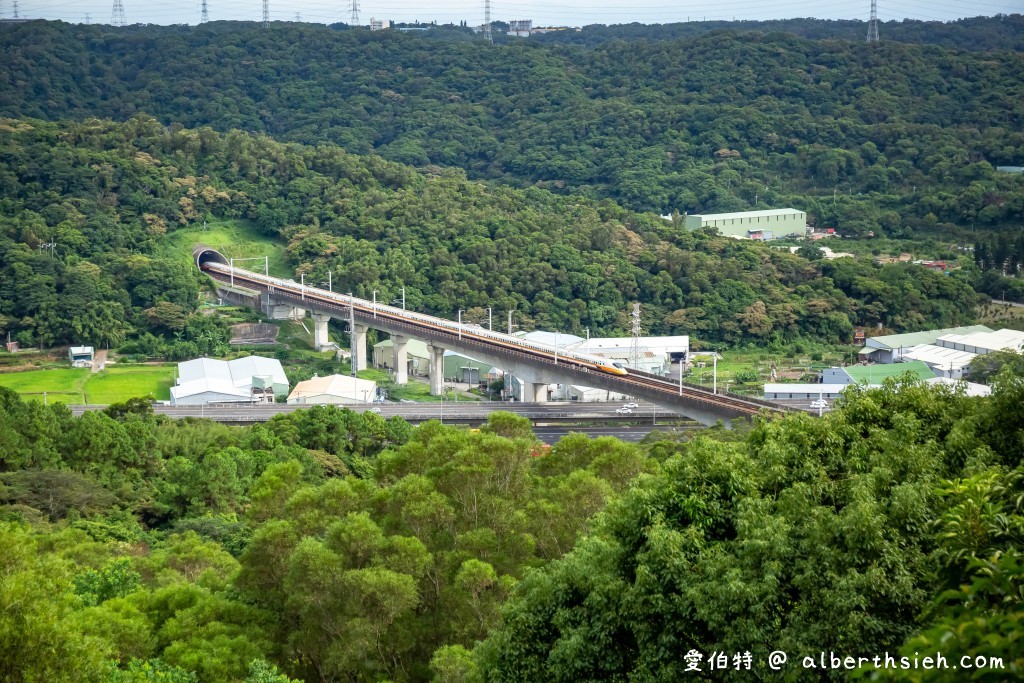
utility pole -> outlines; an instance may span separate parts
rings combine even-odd
[[[356,351],[354,339],[355,339],[354,306],[353,294],[350,291],[349,295],[350,301],[350,314],[349,318],[350,332],[350,355],[351,375],[354,379],[356,376]]]
[[[262,26],[264,29],[269,28],[269,0],[263,0],[263,17]]]
[[[111,23],[116,27],[123,27],[127,25],[127,22],[122,0],[114,0],[113,6]]]
[[[491,28],[490,9],[490,0],[485,0],[484,11],[484,38],[489,44],[493,44]]]
[[[878,42],[879,40],[877,8],[877,0],[871,0],[870,17],[868,25],[867,38],[868,43]]]
[[[208,12],[207,0],[203,0],[201,7],[201,18],[200,23],[205,23],[209,21]]]

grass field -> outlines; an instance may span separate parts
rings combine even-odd
[[[169,391],[174,381],[175,365],[115,365],[91,376],[85,384],[85,394],[89,403],[106,404],[122,402],[129,398],[150,396],[157,400],[169,400],[170,396]]]
[[[169,389],[173,384],[175,365],[113,365],[98,373],[93,373],[88,369],[58,368],[0,374],[0,385],[12,389],[27,399],[36,399],[50,401],[77,404],[108,404],[122,402],[130,398],[150,396],[158,400],[169,400]]]
[[[27,399],[37,398],[43,400],[45,392],[47,402],[84,403],[84,386],[90,378],[90,369],[60,368],[6,373],[0,374],[0,385],[12,389]]]
[[[1011,329],[1024,331],[1024,307],[1012,306],[1003,304],[991,303],[978,308],[978,322],[993,329]]]
[[[214,220],[208,222],[205,229],[200,225],[175,230],[167,234],[160,244],[159,254],[181,260],[192,265],[192,252],[194,245],[200,243],[215,248],[228,258],[238,258],[269,257],[269,270],[271,275],[289,278],[294,276],[294,270],[285,262],[285,249],[283,244],[263,235],[247,221],[235,220]],[[236,265],[241,268],[260,272],[264,271],[264,263],[260,261],[245,261]]]

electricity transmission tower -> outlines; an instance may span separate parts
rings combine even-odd
[[[640,303],[634,303],[631,315],[632,320],[631,335],[632,335],[630,353],[630,368],[639,369],[640,353],[640,339],[642,332],[640,314]]]
[[[350,26],[354,27],[359,25],[359,9],[358,0],[352,0],[351,7],[351,11]]]
[[[879,41],[877,7],[877,0],[871,0],[870,20],[869,21],[867,36],[867,42],[871,43]]]
[[[490,0],[485,0],[484,9],[484,37],[488,43],[493,43],[492,37],[490,11],[491,7]]]
[[[263,20],[262,24],[263,28],[269,28],[269,0],[263,0]]]
[[[114,0],[112,12],[111,24],[116,27],[123,27],[127,25],[127,22],[123,5],[122,0]]]
[[[208,12],[207,0],[203,0],[201,7],[201,18],[200,23],[205,23],[209,21]]]

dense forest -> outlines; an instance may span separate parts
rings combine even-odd
[[[1005,376],[989,401],[913,384],[847,394],[833,414],[758,421],[746,439],[713,430],[691,439],[652,438],[641,446],[571,434],[545,453],[523,418],[496,412],[478,433],[430,422],[413,429],[400,420],[318,406],[247,428],[153,417],[147,402],[135,401],[73,419],[66,407],[27,403],[0,388],[0,661],[0,677],[13,683],[48,680],[287,683],[292,676],[307,681],[482,681],[679,680],[697,651],[707,672],[712,652],[751,653],[750,662],[717,673],[728,680],[831,680],[833,675],[801,669],[798,657],[823,650],[864,655],[1000,657],[971,680],[1010,681],[1024,672],[1020,647],[1024,477],[1024,384]],[[766,668],[767,651],[788,650],[792,663],[780,671]],[[887,671],[883,679],[918,680],[922,671]]]
[[[216,22],[195,27],[138,26],[127,29],[31,21],[0,30],[5,66],[0,72],[0,114],[55,119],[97,116],[123,120],[141,111],[167,124],[244,130],[309,144],[334,143],[355,154],[374,154],[415,167],[435,165],[463,168],[469,177],[611,199],[628,209],[661,212],[714,212],[793,205],[808,212],[814,225],[835,227],[850,236],[1014,229],[1024,221],[1024,176],[996,172],[995,165],[1024,165],[1024,53],[1003,49],[971,52],[928,44],[807,39],[789,34],[724,31],[667,40],[607,41],[591,47],[523,41],[494,46],[384,31],[333,30],[323,26],[278,24],[264,31],[251,24]],[[1005,18],[986,20],[1002,27]]]
[[[769,20],[705,21],[695,15],[689,23],[647,24],[586,25],[579,31],[561,31],[531,36],[531,40],[593,46],[607,41],[619,41],[692,39],[714,31],[731,31],[767,33],[787,33],[814,40],[839,40],[858,42],[865,40],[867,33],[867,23],[859,20],[824,20],[808,18]],[[973,17],[944,22],[911,19],[879,21],[879,36],[886,41],[936,45],[967,50],[1024,50],[1024,15],[1012,14],[993,17]]]
[[[783,343],[803,338],[826,342],[848,343],[854,325],[881,325],[901,332],[929,325],[953,326],[972,322],[976,297],[970,283],[971,268],[949,277],[911,264],[880,265],[861,259],[824,260],[813,247],[798,254],[682,228],[677,221],[626,211],[612,203],[473,182],[459,171],[434,167],[418,170],[374,157],[357,157],[331,145],[306,146],[243,133],[163,126],[150,117],[136,116],[123,124],[96,120],[62,124],[7,120],[0,125],[0,327],[27,345],[81,343],[116,346],[151,331],[177,341],[170,357],[210,353],[226,339],[213,318],[194,315],[200,283],[183,258],[159,255],[160,241],[177,229],[211,219],[247,221],[266,234],[285,241],[291,265],[310,282],[326,281],[329,269],[336,288],[369,297],[373,290],[396,294],[405,286],[410,307],[454,318],[459,308],[479,316],[489,306],[501,316],[512,309],[517,325],[592,334],[624,333],[630,301],[643,303],[645,329],[655,334],[680,332],[705,341]]]
[[[364,296],[405,294],[412,309],[469,320],[512,311],[520,328],[625,334],[630,302],[641,301],[645,333],[692,335],[695,347],[849,342],[854,326],[909,331],[973,323],[980,293],[1024,299],[1024,174],[998,172],[996,165],[1024,165],[1024,72],[1019,15],[932,26],[911,22],[884,27],[893,39],[866,46],[858,21],[606,27],[487,46],[454,27],[420,36],[298,24],[104,27],[34,21],[0,26],[0,330],[28,347],[89,343],[133,354],[178,359],[225,353],[225,322],[198,309],[209,284],[173,243],[221,224],[283,246],[282,271]],[[161,417],[141,398],[75,417],[66,406],[28,402],[0,387],[0,680],[18,683],[70,680],[103,683],[493,682],[514,681],[838,680],[848,672],[807,668],[808,655],[943,657],[962,670],[861,670],[862,679],[1003,681],[1023,678],[1024,394],[1019,353],[993,354],[975,370],[994,387],[988,399],[910,381],[846,392],[824,417],[762,415],[736,429],[651,434],[639,445],[574,433],[549,447],[539,442],[526,419],[498,411],[474,431],[318,405],[245,428]],[[825,259],[815,243],[791,250],[683,228],[681,213],[790,206],[852,238],[924,236],[935,255],[964,263],[950,274],[863,258]],[[788,665],[769,668],[771,650],[788,652]]]

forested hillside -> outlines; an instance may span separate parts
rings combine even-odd
[[[836,39],[857,42],[865,41],[868,23],[860,20],[826,20],[807,18],[768,20],[706,21],[694,14],[688,23],[646,24],[587,25],[580,31],[559,31],[531,36],[531,40],[594,46],[607,41],[666,40],[696,37],[710,32],[723,30],[768,33],[781,32],[815,40]],[[926,44],[980,51],[1024,49],[1024,14],[1011,14],[992,17],[974,17],[945,22],[912,19],[880,21],[878,34],[886,41]]]
[[[688,230],[656,216],[625,211],[607,200],[599,202],[532,189],[520,190],[468,180],[460,171],[433,167],[419,171],[372,156],[359,158],[331,145],[282,144],[262,136],[163,126],[150,117],[137,116],[122,124],[95,120],[60,125],[28,120],[0,121],[0,332],[11,331],[22,343],[49,345],[84,341],[115,346],[148,330],[183,339],[182,354],[210,353],[224,339],[213,318],[193,315],[200,283],[181,254],[170,259],[158,247],[170,232],[211,219],[246,222],[287,244],[286,255],[307,283],[326,281],[329,268],[337,290],[393,298],[405,286],[410,307],[454,318],[459,308],[478,321],[491,306],[499,319],[512,309],[517,325],[592,334],[625,332],[630,301],[643,302],[644,328],[652,333],[692,334],[703,340],[778,342],[804,338],[828,342],[848,342],[853,325],[883,325],[898,330],[971,323],[975,297],[967,278],[944,276],[910,264],[880,265],[855,259],[812,260],[761,245]]]
[[[0,74],[0,113],[53,119],[101,116],[121,120],[143,111],[166,123],[263,132],[282,140],[339,144],[352,153],[376,152],[387,159],[419,167],[431,164],[465,169],[469,176],[608,198],[634,210],[712,212],[793,205],[808,211],[814,224],[836,226],[845,234],[933,232],[937,229],[1008,229],[1024,220],[1024,176],[995,173],[993,166],[1024,163],[1024,53],[1009,51],[967,52],[931,45],[810,40],[789,35],[725,32],[661,41],[612,41],[590,48],[525,41],[490,47],[475,42],[434,40],[395,32],[339,31],[317,26],[278,24],[268,31],[249,24],[215,23],[194,27],[135,27],[127,29],[33,22],[0,30],[5,66]]]
[[[750,669],[720,671],[728,680],[828,680],[827,672],[801,670],[799,657],[820,651],[917,657],[999,656],[975,680],[1014,681],[1022,674],[1021,626],[1023,386],[1004,377],[990,401],[955,395],[947,388],[895,387],[849,394],[831,416],[759,421],[746,440],[711,431],[691,440],[658,439],[639,445],[572,434],[544,454],[524,418],[496,412],[478,433],[431,421],[413,430],[401,420],[319,406],[248,428],[154,418],[144,400],[73,418],[65,407],[24,402],[0,388],[0,678],[6,681],[253,683],[372,681],[480,681],[679,680],[696,650],[707,672],[711,652],[751,652]],[[765,666],[769,650],[788,651],[791,664],[776,671]],[[886,679],[928,672],[889,670]]]

